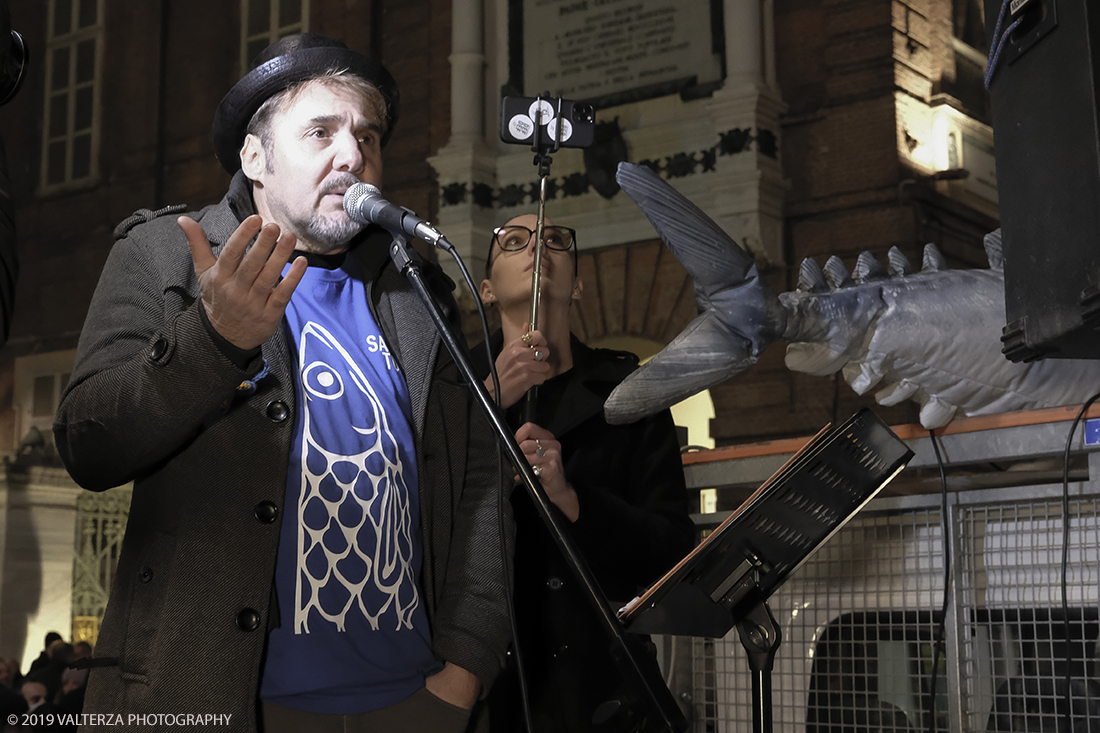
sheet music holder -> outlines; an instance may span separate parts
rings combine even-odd
[[[915,454],[870,410],[865,408],[837,428],[827,425],[670,572],[619,612],[619,618],[630,632],[680,635],[719,638],[765,602],[776,589],[906,466]]]

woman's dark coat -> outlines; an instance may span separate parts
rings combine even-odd
[[[565,475],[577,494],[581,512],[576,523],[564,522],[607,597],[620,606],[667,572],[693,548],[694,537],[676,431],[668,409],[627,425],[611,425],[603,418],[603,405],[611,391],[637,367],[637,358],[629,353],[590,348],[571,336],[573,368],[539,388],[537,423],[561,441]],[[594,707],[617,692],[621,681],[608,655],[608,642],[588,601],[524,492],[518,488],[513,495],[516,524],[515,604],[522,652],[525,656],[536,731],[586,731]],[[523,729],[514,675],[503,676],[489,700],[493,733]],[[519,427],[519,404],[508,411],[513,427]],[[473,356],[484,363],[483,348],[476,348]],[[496,334],[494,353],[499,353],[501,337]]]

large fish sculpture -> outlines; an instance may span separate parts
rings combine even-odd
[[[1004,278],[999,229],[984,239],[990,269],[952,270],[934,245],[926,245],[919,272],[896,247],[888,252],[888,269],[865,251],[850,272],[838,257],[831,257],[822,268],[810,258],[801,263],[797,290],[777,295],[761,278],[754,262],[720,227],[649,168],[622,162],[616,180],[647,217],[665,243],[693,278],[699,314],[665,349],[625,380],[604,404],[608,421],[617,424],[632,422],[747,370],[773,341],[787,341],[786,364],[792,370],[823,376],[839,372],[859,395],[873,391],[878,403],[891,406],[909,398],[921,405],[920,423],[929,430],[946,425],[956,414],[975,415],[1082,403],[1100,389],[1100,361],[1050,360],[1024,364],[1011,363],[1000,353],[1000,335],[1004,320]]]

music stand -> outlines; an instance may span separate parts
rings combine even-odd
[[[914,454],[870,409],[864,409],[838,427],[826,426],[681,562],[642,595],[620,610],[619,618],[630,632],[721,638],[736,624],[753,674],[753,728],[756,733],[771,731],[771,668],[782,635],[766,602],[782,583],[908,464]]]

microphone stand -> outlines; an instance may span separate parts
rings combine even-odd
[[[629,688],[636,693],[634,700],[640,707],[634,708],[618,700],[603,705],[597,710],[607,725],[624,724],[622,731],[630,733],[651,733],[686,730],[687,723],[674,699],[661,680],[656,685],[639,664],[636,656],[640,641],[635,635],[630,642],[621,624],[612,613],[608,602],[552,505],[492,399],[470,365],[465,352],[438,304],[424,282],[419,264],[410,253],[406,237],[399,231],[390,231],[393,238],[389,253],[397,269],[406,277],[425,306],[443,342],[493,429],[530,495],[537,510],[591,602],[610,640],[612,655]]]

